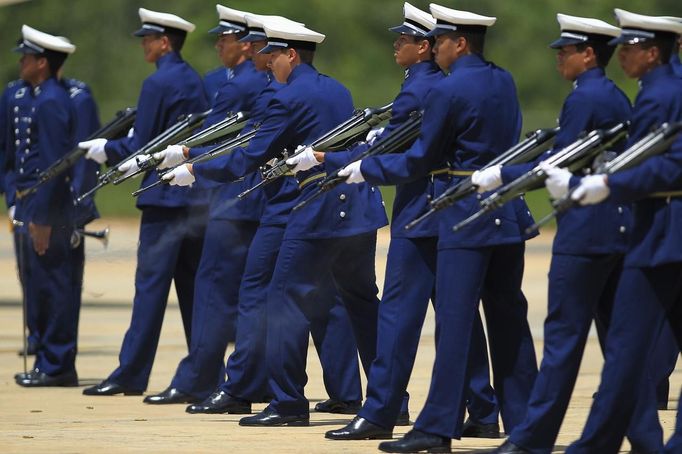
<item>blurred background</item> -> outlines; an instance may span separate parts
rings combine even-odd
[[[21,25],[26,24],[47,32],[68,37],[77,47],[76,53],[69,57],[65,66],[65,76],[80,79],[89,84],[98,103],[102,122],[108,122],[116,111],[136,104],[142,80],[154,70],[153,66],[144,62],[139,41],[130,34],[139,26],[138,7],[174,13],[196,24],[198,29],[189,35],[182,53],[185,59],[203,74],[218,65],[211,35],[206,32],[217,23],[215,1],[203,0],[28,0],[0,8],[0,42],[4,49],[0,63],[0,83],[17,79],[19,55],[9,52],[19,37]],[[488,34],[485,54],[488,59],[509,70],[515,78],[524,117],[524,130],[553,126],[564,98],[572,86],[556,74],[554,52],[547,46],[558,35],[557,12],[599,18],[614,24],[613,8],[618,7],[644,14],[682,16],[682,3],[678,0],[629,0],[625,3],[607,0],[518,0],[512,1],[486,0],[447,0],[440,3],[446,6],[498,17],[498,21]],[[326,35],[326,41],[318,48],[315,65],[320,71],[336,78],[350,88],[357,108],[382,105],[393,99],[400,87],[404,73],[393,61],[392,43],[395,36],[386,29],[402,22],[402,0],[232,0],[221,3],[226,6],[259,14],[277,14],[305,23],[309,27]],[[97,201],[103,216],[133,216],[137,214],[130,192],[140,183],[134,180],[127,185],[107,188],[99,193]],[[624,77],[614,58],[607,72],[634,101],[638,83]],[[537,190],[530,198],[533,211],[539,215],[547,209],[545,194]],[[428,0],[412,0],[412,4],[428,11]],[[385,190],[388,208],[391,204],[391,190]]]

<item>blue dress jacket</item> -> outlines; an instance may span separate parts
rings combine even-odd
[[[76,79],[62,79],[62,83],[68,92],[76,113],[75,141],[79,142],[84,140],[101,127],[96,103],[87,84]],[[86,192],[97,184],[97,173],[99,166],[96,162],[82,158],[75,164],[71,173],[71,190],[75,200],[77,196]],[[95,219],[100,218],[93,197],[89,197],[75,207],[75,225],[81,227]]]
[[[607,182],[611,191],[610,198],[618,202],[633,202],[634,223],[629,252],[626,256],[625,266],[649,267],[682,262],[682,197],[650,197],[651,193],[682,190],[682,137],[678,137],[666,154],[650,158],[637,167],[610,175]],[[664,64],[646,73],[640,80],[640,90],[635,101],[628,145],[634,143],[648,133],[651,129],[664,123],[682,120],[682,79],[675,76],[670,64]]]
[[[405,225],[429,209],[429,200],[437,196],[434,183],[434,177],[430,176],[407,183],[397,185],[392,214],[391,227],[391,236],[396,238],[401,237],[419,238],[438,236],[438,221],[437,216],[433,216],[410,230],[405,230]],[[414,64],[405,71],[405,78],[400,92],[393,102],[391,120],[382,133],[376,140],[379,141],[408,120],[412,112],[423,110],[425,100],[432,87],[445,76],[435,63],[431,61]],[[331,170],[341,167],[363,152],[369,147],[365,144],[354,147],[348,152],[326,153],[325,160],[327,168]]]
[[[501,172],[504,183],[512,181],[531,169],[541,161],[550,157],[578,139],[581,133],[599,129],[607,129],[630,119],[632,112],[630,102],[626,96],[605,74],[602,68],[593,68],[584,72],[576,79],[573,90],[564,102],[559,119],[560,130],[556,137],[553,148],[539,157],[533,163],[503,167]],[[626,253],[632,221],[629,205],[609,201],[603,204],[574,208],[559,216],[556,234],[553,245],[553,253],[570,255]],[[611,151],[621,152],[625,143],[621,143]]]
[[[2,178],[0,178],[0,186],[5,195],[6,204],[8,208],[16,204],[15,196],[16,188],[14,166],[15,149],[21,144],[18,137],[20,124],[26,126],[33,97],[31,88],[29,84],[20,79],[9,83],[0,98],[0,161],[2,165]]]
[[[136,151],[162,132],[176,123],[182,115],[206,111],[208,106],[201,77],[181,57],[178,52],[171,52],[161,57],[156,63],[157,70],[144,81],[138,101],[133,135],[129,137],[108,141],[105,148],[108,157],[107,165],[115,165]],[[208,205],[208,195],[206,189],[161,185],[142,194],[137,201],[138,209],[148,206],[165,207],[185,207],[191,205]],[[144,187],[158,180],[158,172],[148,172],[141,183]]]
[[[351,116],[353,111],[352,99],[348,90],[335,80],[321,74],[311,65],[302,64],[294,68],[287,81],[287,85],[278,91],[271,100],[264,120],[257,134],[246,148],[237,149],[225,158],[195,165],[195,173],[199,177],[227,180],[235,180],[256,170],[270,159],[280,157],[284,149],[294,151],[298,145],[310,143]],[[354,188],[341,186],[319,198],[304,209],[296,211],[288,215],[294,205],[302,198],[307,198],[316,187],[311,182],[325,170],[321,165],[297,175],[300,192],[291,178],[282,178],[268,187],[266,193],[268,200],[261,223],[287,223],[285,238],[302,239],[345,237],[373,231],[387,223],[379,191],[364,184]]]
[[[448,162],[453,175],[449,184],[454,185],[463,179],[460,175],[479,169],[518,141],[522,120],[513,79],[509,73],[475,54],[459,57],[451,66],[450,74],[432,88],[426,100],[424,116],[420,136],[413,146],[403,154],[379,156],[363,160],[361,172],[370,184],[396,184],[409,182],[424,176],[433,170],[437,170],[443,161]],[[470,248],[522,242],[527,238],[524,230],[534,221],[524,201],[518,198],[456,233],[451,230],[453,226],[478,210],[479,205],[477,197],[469,197],[444,210],[440,218],[439,248]]]
[[[65,87],[56,78],[52,77],[32,89],[28,88],[24,95],[30,97],[14,108],[17,115],[14,159],[10,166],[14,169],[17,190],[27,189],[35,184],[40,173],[52,164],[72,150],[75,144],[76,116],[74,106]],[[65,173],[43,184],[35,193],[24,198],[17,205],[16,219],[41,225],[62,226],[73,226],[73,200],[69,183],[69,175]]]
[[[233,76],[229,80],[225,80],[219,88],[213,100],[211,112],[204,122],[204,129],[226,118],[229,114],[241,111],[251,112],[258,97],[268,83],[268,76],[263,72],[257,71],[251,60],[246,60],[233,69]],[[218,188],[212,198],[210,213],[212,219],[259,221],[262,211],[262,202],[256,197],[241,201],[237,200],[237,195],[246,189],[246,185],[250,183],[251,179],[246,179],[238,182],[223,184],[202,180],[201,187]],[[198,147],[190,150],[190,158],[207,152],[211,147]]]

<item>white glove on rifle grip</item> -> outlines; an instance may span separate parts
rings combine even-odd
[[[162,160],[158,167],[159,169],[163,169],[177,166],[178,165],[186,160],[183,149],[183,146],[179,145],[169,145],[166,149],[159,152],[153,154],[154,159],[158,160]]]
[[[488,168],[476,171],[472,174],[471,179],[472,183],[479,187],[477,190],[480,193],[490,191],[499,187],[502,185],[501,168],[500,164]]]
[[[195,177],[189,170],[188,165],[182,165],[163,175],[162,179],[166,181],[171,185],[184,186],[189,186],[196,181]]]
[[[365,180],[361,172],[361,160],[359,161],[355,161],[349,164],[339,171],[338,175],[342,177],[347,177],[345,182],[349,184],[357,184],[365,182]]]
[[[545,185],[552,198],[556,200],[561,198],[568,194],[570,178],[572,177],[572,173],[566,169],[562,168],[558,168],[544,161],[540,163],[541,170],[542,169],[548,177],[545,181]]]
[[[605,180],[606,176],[603,174],[597,174],[588,176],[582,178],[580,184],[572,194],[571,198],[581,204],[579,205],[588,205],[600,203],[608,197],[610,193],[610,190]]]
[[[299,172],[308,170],[320,164],[317,160],[314,155],[313,149],[310,147],[305,147],[302,152],[299,153],[286,160],[286,164],[291,167],[293,172]]]
[[[380,128],[370,130],[366,137],[365,141],[368,145],[372,145],[383,132],[385,128],[382,127]]]
[[[100,164],[104,164],[107,160],[107,156],[105,150],[105,146],[108,139],[100,138],[90,140],[81,142],[78,145],[79,148],[88,150],[85,155],[85,159],[90,159]]]
[[[124,178],[140,170],[139,165],[144,162],[150,159],[150,156],[146,155],[142,155],[128,160],[118,166],[118,170],[124,174],[120,178]]]

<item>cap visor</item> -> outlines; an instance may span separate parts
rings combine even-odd
[[[267,37],[262,35],[250,33],[238,41],[243,42],[252,42],[263,41],[267,40]]]
[[[408,35],[413,36],[425,36],[425,33],[420,33],[413,29],[403,24],[401,24],[401,25],[389,28],[388,30],[395,33]]]
[[[621,44],[635,44],[640,43],[646,41],[646,38],[637,37],[621,35],[609,41],[607,45],[614,46]]]
[[[27,46],[22,43],[12,49],[12,52],[24,54],[31,54],[36,55],[42,53],[34,49],[30,48],[32,47]]]
[[[243,30],[227,26],[221,25],[219,25],[209,30],[208,33],[213,34],[230,34],[242,32]]]
[[[436,26],[436,27],[427,34],[424,36],[429,37],[434,37],[451,32],[454,30],[444,28],[440,28]]]
[[[550,48],[556,49],[560,48],[564,46],[572,45],[576,45],[587,42],[578,39],[572,38],[560,37],[560,38],[556,40],[549,45]]]
[[[133,36],[139,37],[143,37],[148,35],[159,34],[160,32],[144,28],[141,28],[133,32]]]
[[[271,53],[276,50],[279,50],[286,49],[280,46],[275,46],[267,44],[263,49],[261,49],[258,53],[264,54]]]

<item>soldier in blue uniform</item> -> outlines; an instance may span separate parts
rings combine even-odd
[[[444,211],[440,219],[435,301],[437,338],[436,357],[430,389],[425,406],[411,431],[400,440],[380,443],[379,449],[388,452],[446,451],[450,449],[451,438],[461,438],[473,332],[479,300],[483,301],[490,344],[495,390],[502,398],[500,405],[512,421],[518,421],[523,417],[533,381],[537,372],[533,343],[527,321],[527,303],[520,288],[523,271],[524,229],[533,221],[524,202],[519,198],[458,233],[453,233],[452,226],[475,210],[478,204],[476,198],[469,198]],[[497,19],[431,4],[431,12],[438,22],[431,34],[436,36],[435,61],[450,74],[432,88],[425,102],[426,107],[420,137],[406,153],[369,158],[349,165],[341,171],[349,183],[367,181],[373,184],[393,184],[406,183],[424,176],[447,160],[452,176],[451,185],[460,181],[459,175],[470,174],[516,143],[520,134],[521,117],[514,84],[510,74],[482,58],[486,30]]]
[[[434,296],[437,234],[437,221],[433,220],[413,231],[407,232],[404,225],[425,210],[430,199],[435,196],[434,176],[429,176],[410,183],[398,186],[394,203],[389,252],[384,290],[379,309],[379,320],[377,338],[377,356],[372,365],[368,379],[367,399],[359,413],[346,427],[325,433],[327,438],[340,440],[390,438],[394,425],[408,425],[408,396],[405,392],[416,354],[420,333],[429,299]],[[400,92],[393,103],[391,121],[375,140],[379,140],[404,123],[412,112],[421,110],[423,101],[433,85],[445,76],[432,59],[433,38],[425,37],[436,24],[431,15],[405,2],[403,24],[389,30],[399,34],[393,45],[396,61],[405,71],[405,79]],[[483,372],[479,380],[484,389],[473,389],[469,412],[478,425],[488,423],[496,438],[499,431],[496,399],[489,384],[487,348],[481,323],[478,319],[477,351],[473,356],[482,363],[476,370]],[[297,164],[295,171],[307,170],[323,160],[328,171],[346,165],[352,156],[356,156],[368,148],[364,143],[347,152],[323,153],[309,149],[288,161],[290,165]],[[482,427],[470,424],[469,435],[482,434]]]
[[[188,413],[250,413],[251,403],[266,400],[271,393],[267,381],[267,369],[264,365],[265,357],[265,342],[267,337],[265,304],[267,293],[285,226],[297,190],[294,178],[284,178],[279,184],[273,185],[265,191],[267,201],[256,233],[249,249],[239,294],[236,348],[228,360],[225,371],[228,379],[203,401],[187,407]],[[313,338],[322,362],[325,385],[334,402],[360,401],[362,395],[360,387],[356,348],[352,338],[349,334],[347,315],[337,305],[330,317],[322,317],[314,323]],[[269,102],[286,84],[273,80],[258,97],[245,132],[266,121],[270,115]],[[199,183],[203,185],[205,180],[227,182],[237,179],[222,170],[225,165],[229,166],[230,158],[226,156],[195,166]],[[249,34],[242,40],[252,42],[255,51],[265,46],[264,23],[270,21],[283,22],[301,25],[280,17],[247,15]],[[245,179],[250,186],[258,182],[256,175],[247,175]],[[191,178],[183,182],[173,180],[171,184],[192,182],[194,177],[187,173]],[[329,294],[326,299],[333,300],[334,294]]]
[[[137,203],[142,213],[135,284],[136,288],[131,324],[125,336],[119,357],[120,366],[102,383],[84,390],[85,395],[140,394],[146,389],[158,342],[171,281],[175,283],[187,341],[190,339],[194,278],[199,263],[207,211],[207,194],[199,188],[187,189],[161,186],[140,196]],[[89,150],[85,156],[100,163],[117,164],[177,121],[180,115],[207,110],[207,104],[200,76],[181,58],[180,52],[187,33],[194,29],[194,25],[175,15],[139,9],[142,26],[134,35],[141,37],[146,62],[156,63],[157,71],[144,81],[138,102],[137,113],[132,136],[117,140],[95,139],[78,145]],[[143,185],[151,184],[157,177],[155,172],[148,172],[143,181]]]
[[[544,350],[538,377],[535,382],[525,419],[511,433],[507,442],[493,452],[500,453],[551,453],[574,387],[591,322],[594,317],[598,325],[607,329],[613,304],[613,299],[630,233],[631,217],[629,205],[609,203],[596,207],[585,207],[570,211],[559,218],[549,275],[548,315],[545,322]],[[557,50],[558,69],[562,77],[574,83],[574,89],[565,100],[559,120],[560,129],[553,148],[532,163],[505,167],[495,166],[474,174],[472,181],[479,185],[479,191],[488,191],[515,179],[576,140],[582,132],[609,128],[630,119],[631,107],[626,95],[604,73],[614,50],[607,42],[619,34],[620,30],[600,20],[557,14],[562,36],[549,46]],[[631,441],[646,453],[660,447],[660,432],[642,423],[645,418],[655,418],[655,414],[641,415],[631,434]],[[568,185],[571,174],[567,170],[550,168],[548,186],[554,196],[553,183]],[[621,143],[615,151],[623,151]]]
[[[28,226],[18,224],[14,225],[16,205],[16,176],[13,168],[14,156],[20,141],[18,137],[20,121],[30,107],[32,100],[30,84],[20,79],[8,84],[0,99],[0,112],[2,123],[0,133],[0,139],[3,143],[0,147],[2,168],[2,177],[0,182],[4,193],[10,225],[12,229],[18,274],[26,307],[26,322],[28,331],[27,342],[27,351],[28,355],[34,355],[39,346],[39,342],[37,304],[27,299],[27,293],[25,289],[26,280],[29,273],[27,260],[22,260],[29,255],[30,244],[28,237]],[[25,352],[21,349],[18,353],[22,356]]]
[[[280,247],[276,260],[267,296],[267,309],[261,307],[255,310],[267,310],[267,355],[262,360],[270,372],[270,389],[276,397],[263,413],[241,420],[240,424],[257,425],[308,424],[308,402],[302,395],[305,373],[305,362],[310,324],[327,314],[335,302],[326,296],[334,283],[349,311],[363,364],[368,367],[374,355],[376,322],[376,286],[374,282],[375,229],[386,222],[378,192],[366,186],[357,189],[332,192],[331,198],[287,216],[299,198],[299,191],[290,179],[283,179],[268,188],[269,199],[264,218],[275,216],[286,222],[286,234],[282,224],[278,225],[279,240],[275,247]],[[349,117],[353,110],[349,92],[335,81],[318,73],[312,65],[316,44],[323,40],[324,36],[299,25],[287,23],[265,23],[264,28],[268,37],[268,47],[261,52],[272,53],[271,66],[277,81],[288,84],[273,95],[266,117],[257,134],[246,149],[238,149],[221,162],[182,167],[167,177],[172,184],[187,184],[194,180],[193,170],[200,176],[208,171],[222,173],[224,179],[234,180],[253,171],[270,159],[281,155],[282,151],[311,141]],[[303,197],[315,188],[309,184],[322,174],[318,169],[299,179]],[[237,395],[228,391],[226,399],[234,400],[234,408],[245,410],[246,406],[238,407]],[[286,402],[283,396],[291,398],[295,403]],[[238,336],[243,326],[238,320]],[[244,282],[242,291],[251,284]],[[357,256],[357,260],[350,261],[350,256]],[[300,261],[306,259],[305,267]]]
[[[35,194],[17,198],[15,218],[28,226],[30,245],[26,259],[31,274],[24,277],[28,301],[40,301],[37,310],[37,327],[41,345],[37,352],[33,369],[26,374],[19,374],[14,378],[19,386],[76,386],[78,381],[75,365],[79,302],[73,290],[74,268],[63,263],[72,263],[73,251],[69,243],[74,226],[73,205],[66,174],[45,183]],[[21,78],[30,85],[25,93],[30,99],[18,106],[15,133],[17,143],[10,167],[14,173],[17,192],[35,184],[39,173],[70,151],[75,143],[74,136],[76,123],[75,112],[67,92],[57,79],[59,70],[69,54],[75,52],[75,46],[58,37],[46,34],[25,25],[22,28],[23,41],[15,50],[23,54],[21,60]]]
[[[633,420],[633,414],[638,406],[643,405],[655,408],[654,386],[648,386],[651,352],[666,315],[680,347],[682,347],[682,291],[679,285],[682,274],[682,246],[679,233],[682,221],[682,200],[678,197],[682,175],[682,140],[678,139],[666,154],[651,158],[635,168],[607,176],[598,174],[582,178],[572,197],[583,205],[596,204],[608,198],[616,203],[634,202],[634,222],[631,240],[616,294],[606,345],[605,362],[600,385],[581,438],[567,449],[567,453],[615,453],[619,451],[626,430]],[[628,77],[639,79],[640,89],[635,102],[628,143],[633,144],[663,122],[682,121],[682,81],[675,76],[669,62],[676,37],[682,30],[682,24],[668,19],[641,15],[615,9],[622,32],[612,43],[621,45],[618,52],[619,63]],[[682,435],[679,416],[677,431],[665,448],[664,452],[677,453],[682,449]],[[642,395],[642,389],[653,391]]]

